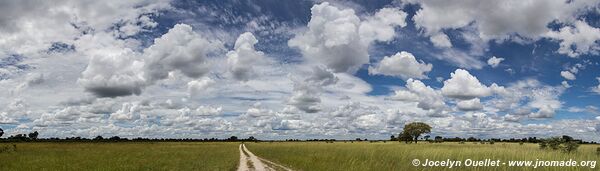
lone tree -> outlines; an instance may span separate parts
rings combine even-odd
[[[36,140],[39,134],[36,130],[35,132],[30,133],[29,132],[28,137],[34,140]]]
[[[404,126],[403,133],[400,135],[409,135],[413,138],[415,143],[417,143],[418,139],[418,138],[421,134],[430,133],[431,131],[431,126],[430,126],[427,124],[420,122],[412,122],[414,123],[410,123]]]
[[[0,138],[2,136],[4,132],[3,131],[0,127]]]

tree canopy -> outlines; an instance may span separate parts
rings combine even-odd
[[[411,122],[413,123],[406,124],[404,127],[403,132],[399,135],[406,137],[406,136],[410,136],[410,138],[414,139],[414,142],[417,143],[418,137],[422,134],[430,133],[431,131],[431,126],[428,125],[428,124],[421,122]]]

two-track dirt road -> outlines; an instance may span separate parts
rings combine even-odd
[[[292,171],[291,169],[281,165],[256,156],[246,148],[244,144],[240,144],[239,148],[240,154],[240,161],[239,166],[237,170],[240,171],[275,171],[279,170]]]

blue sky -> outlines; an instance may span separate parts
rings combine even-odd
[[[5,91],[0,94],[0,126],[9,134],[39,130],[42,137],[116,135],[127,137],[214,137],[234,135],[274,139],[295,138],[329,138],[352,139],[356,137],[385,138],[400,131],[405,123],[419,121],[433,125],[435,135],[452,136],[506,137],[549,136],[569,134],[582,139],[598,141],[600,89],[599,85],[600,17],[599,3],[591,1],[533,1],[529,3],[518,1],[390,1],[186,1],[135,0],[108,3],[60,1],[32,6],[30,1],[5,2],[0,13],[0,85]]]

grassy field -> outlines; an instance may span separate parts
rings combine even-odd
[[[577,152],[569,154],[556,151],[540,150],[537,144],[527,144],[521,145],[513,143],[478,144],[468,143],[464,144],[452,143],[431,144],[427,143],[409,144],[394,142],[379,142],[375,143],[363,142],[337,142],[333,143],[317,142],[262,142],[258,143],[246,143],[249,150],[261,157],[297,170],[314,171],[326,170],[330,171],[343,170],[375,170],[379,171],[396,170],[543,170],[567,171],[572,170],[600,170],[598,166],[593,169],[586,167],[545,167],[535,169],[531,167],[467,167],[463,166],[450,169],[446,167],[416,167],[412,165],[413,159],[426,160],[462,160],[468,159],[479,160],[488,159],[505,161],[512,160],[567,160],[572,159],[577,161],[588,160],[599,161],[600,156],[596,155],[596,149],[599,145],[582,145]],[[122,142],[120,143],[0,143],[0,152],[3,147],[17,145],[17,151],[10,150],[0,153],[0,170],[4,171],[21,170],[209,170],[213,171],[224,170],[236,170],[239,159],[238,143],[217,143],[185,142],[179,143],[175,142],[145,143]]]
[[[209,171],[228,170],[236,170],[239,159],[238,143],[178,143],[174,142],[154,143],[132,143],[16,143],[17,151],[0,152],[0,170],[5,171],[38,170],[71,170],[75,171],[100,170],[188,170],[205,170]],[[11,146],[15,143],[0,143],[0,149],[4,146]]]
[[[582,145],[577,152],[569,154],[556,151],[540,150],[537,144],[528,144],[520,145],[516,143],[477,144],[469,143],[464,144],[452,143],[430,144],[429,143],[407,144],[396,142],[379,143],[360,142],[348,143],[340,142],[331,143],[317,142],[275,142],[271,143],[263,142],[261,143],[248,143],[247,147],[258,156],[271,160],[298,170],[305,170],[318,171],[322,170],[335,171],[344,171],[355,170],[366,171],[401,170],[405,171],[412,170],[555,170],[559,171],[578,170],[599,170],[598,163],[594,169],[587,167],[547,167],[534,169],[533,167],[467,167],[463,166],[450,169],[445,167],[416,167],[411,164],[412,159],[418,159],[422,161],[426,159],[435,160],[463,160],[467,159],[478,160],[488,159],[505,161],[510,160],[570,160],[600,160],[600,156],[596,155],[596,145]]]

